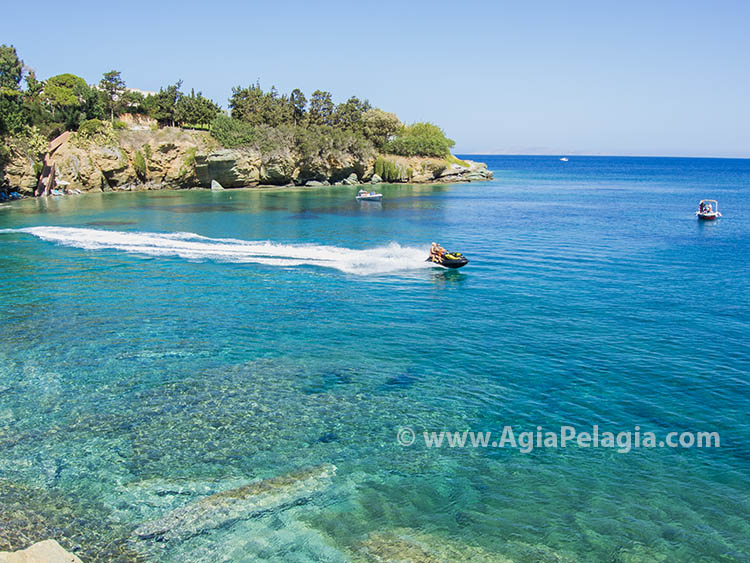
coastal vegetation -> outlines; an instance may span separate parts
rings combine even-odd
[[[67,131],[74,132],[72,144],[83,151],[70,162],[87,155],[95,175],[82,182],[82,189],[92,189],[99,183],[102,190],[133,182],[145,184],[155,179],[149,171],[159,169],[149,154],[159,147],[144,136],[132,140],[131,129],[156,131],[167,128],[204,133],[212,138],[168,135],[182,142],[175,158],[182,162],[176,179],[185,185],[201,185],[204,180],[196,166],[209,166],[209,174],[217,173],[204,149],[214,144],[228,150],[251,151],[233,154],[236,177],[228,183],[249,182],[294,183],[341,181],[354,173],[358,180],[374,177],[387,181],[410,181],[419,166],[423,181],[430,181],[452,164],[468,171],[469,165],[449,154],[454,143],[433,123],[403,124],[396,114],[372,106],[368,100],[354,96],[335,104],[331,92],[318,89],[307,96],[299,87],[286,94],[273,87],[264,91],[259,82],[233,88],[226,109],[197,91],[183,92],[181,79],[152,93],[129,88],[118,70],[107,71],[94,86],[75,74],[63,73],[41,81],[23,62],[13,46],[0,45],[0,186],[3,182],[3,170],[12,159],[32,161],[16,167],[26,189],[35,182],[28,172],[32,167],[38,178],[42,171],[47,142]],[[237,159],[251,160],[257,174],[235,166]],[[403,159],[428,158],[439,159],[428,167]],[[77,163],[71,173],[75,180],[84,175]],[[163,184],[168,176],[157,174]],[[101,159],[113,161],[102,167]],[[107,146],[116,152],[99,151]]]

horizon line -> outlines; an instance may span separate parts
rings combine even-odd
[[[750,156],[704,155],[646,154],[617,154],[595,153],[536,153],[502,152],[497,153],[487,152],[469,152],[457,151],[453,154],[459,155],[476,156],[512,156],[567,157],[607,157],[636,158],[693,158],[716,159],[731,159],[750,160]]]

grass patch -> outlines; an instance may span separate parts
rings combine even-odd
[[[466,161],[459,159],[453,155],[451,154],[446,157],[446,161],[450,164],[456,164],[460,166],[466,167],[470,167],[470,164]]]

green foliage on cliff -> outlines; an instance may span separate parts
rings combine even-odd
[[[84,138],[91,138],[96,135],[103,132],[105,128],[105,125],[103,121],[98,119],[91,119],[82,123],[78,131],[78,135]]]
[[[223,146],[229,148],[233,148],[250,145],[255,140],[255,128],[246,122],[231,118],[225,115],[219,115],[210,123],[210,131],[212,136]]]
[[[379,109],[369,109],[362,115],[363,135],[370,140],[376,148],[381,149],[402,129],[402,124],[396,115]]]
[[[182,95],[180,90],[182,83],[181,79],[178,82],[165,88],[161,88],[158,94],[147,96],[144,100],[144,107],[148,115],[156,120],[160,125],[175,126],[177,105]]]
[[[378,156],[375,163],[375,173],[387,182],[393,182],[401,180],[401,174],[399,168],[395,162]]]
[[[114,122],[115,109],[119,112],[122,108],[122,95],[125,91],[125,82],[122,80],[120,71],[113,70],[104,74],[102,79],[99,84],[99,88],[105,101],[106,106],[110,113],[110,119],[113,124]]]
[[[176,102],[175,111],[175,120],[184,127],[203,128],[208,128],[210,124],[213,120],[221,111],[218,105],[209,99],[202,96],[202,92],[195,93],[193,89],[190,96],[183,96]]]
[[[139,149],[135,155],[133,166],[136,175],[141,182],[145,182],[147,175],[147,169],[146,160],[143,153]]]
[[[467,168],[471,165],[466,161],[459,159],[451,154],[449,154],[446,158],[447,162],[450,164],[456,164],[463,167],[467,167]]]
[[[11,45],[9,46],[2,44],[0,47],[0,89],[20,90],[19,86],[22,78],[23,63],[18,56],[15,47]]]
[[[403,128],[394,139],[388,142],[384,147],[386,152],[404,156],[420,156],[445,157],[450,154],[450,150],[456,142],[446,137],[442,129],[431,123],[416,123]]]
[[[0,146],[7,145],[10,138],[36,136],[50,139],[67,130],[79,132],[72,141],[82,146],[97,143],[114,145],[119,136],[115,130],[126,127],[125,122],[117,119],[122,114],[147,114],[162,126],[178,126],[205,129],[224,147],[253,147],[264,153],[278,153],[285,158],[293,152],[305,162],[339,159],[348,155],[366,159],[383,152],[409,156],[428,156],[447,157],[453,144],[436,125],[419,123],[404,127],[396,115],[371,106],[368,100],[352,96],[336,105],[330,92],[318,89],[308,96],[297,87],[287,95],[273,87],[264,91],[258,83],[233,88],[227,117],[215,102],[194,91],[187,95],[181,91],[182,81],[162,87],[157,94],[146,95],[128,88],[119,70],[106,71],[95,87],[76,74],[64,73],[42,81],[24,65],[13,46],[0,45]],[[386,180],[403,179],[406,172],[387,159],[379,159],[379,174]],[[139,150],[136,158],[139,171],[147,168],[149,155]]]

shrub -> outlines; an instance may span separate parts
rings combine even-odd
[[[103,133],[105,129],[105,124],[102,120],[96,119],[90,119],[83,122],[79,128],[78,133],[81,137],[88,139],[91,138],[100,133]]]
[[[141,182],[145,182],[147,176],[146,159],[141,151],[136,151],[136,153],[133,165],[136,175]]]
[[[399,167],[395,162],[378,156],[375,163],[375,173],[387,182],[393,182],[401,180],[401,172]]]
[[[456,142],[446,137],[442,129],[431,123],[416,123],[402,129],[396,138],[385,144],[384,150],[389,153],[405,156],[420,156],[445,157],[450,154],[450,150]]]
[[[255,128],[251,125],[245,122],[231,118],[225,115],[220,115],[211,122],[210,131],[211,135],[223,146],[227,148],[232,148],[249,145],[253,143],[255,139]]]
[[[113,128],[116,130],[123,130],[128,128],[127,124],[123,121],[119,120],[115,120],[117,121],[114,121]]]
[[[446,159],[449,164],[456,164],[463,167],[470,167],[469,163],[456,157],[452,155],[447,155]]]

